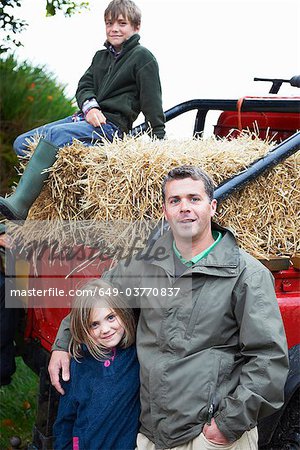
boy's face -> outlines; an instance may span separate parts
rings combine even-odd
[[[134,34],[138,32],[141,26],[136,27],[131,24],[127,18],[125,18],[120,14],[116,21],[112,22],[110,14],[105,20],[107,41],[114,47],[116,51],[120,51],[124,42],[130,38]]]

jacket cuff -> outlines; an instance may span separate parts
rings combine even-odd
[[[69,342],[67,339],[63,339],[57,338],[54,342],[52,346],[51,351],[64,351],[68,352],[69,348]]]
[[[166,135],[165,131],[160,131],[158,132],[153,132],[154,136],[155,135],[157,139],[162,140],[166,139]]]
[[[94,98],[93,98],[85,101],[82,106],[82,111],[84,115],[85,116],[92,108],[96,108],[100,110],[100,107],[96,99]]]
[[[240,439],[243,434],[247,429],[248,428],[242,429],[243,427],[240,426],[238,431],[236,430],[234,431],[228,427],[228,425],[226,422],[226,416],[224,416],[221,412],[217,412],[214,416],[215,421],[218,428],[221,432],[231,443],[239,439]]]
[[[239,439],[233,432],[226,427],[226,425],[223,420],[222,416],[218,413],[214,416],[214,417],[216,425],[220,431],[231,443]]]
[[[161,126],[153,128],[150,127],[147,131],[148,135],[152,138],[155,137],[160,140],[165,139],[166,137],[165,127],[164,126]]]

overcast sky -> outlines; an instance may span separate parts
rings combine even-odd
[[[136,0],[142,11],[141,43],[154,53],[159,63],[163,93],[163,106],[165,110],[181,102],[195,98],[237,98],[247,95],[266,95],[270,87],[270,83],[254,82],[253,77],[278,78],[290,79],[293,75],[300,74],[300,0]],[[73,97],[79,79],[89,65],[95,52],[102,47],[105,39],[105,31],[103,21],[103,12],[109,2],[102,0],[90,0],[90,10],[67,19],[61,14],[51,18],[45,18],[45,0],[22,0],[22,8],[17,9],[19,15],[29,22],[29,26],[22,36],[24,47],[18,50],[16,54],[22,60],[26,59],[35,64],[44,65],[57,76],[58,80],[67,86],[68,96]],[[181,137],[191,135],[195,113],[186,114],[184,119],[176,119],[167,126],[168,136]],[[300,95],[299,89],[287,86],[280,91],[282,95]]]

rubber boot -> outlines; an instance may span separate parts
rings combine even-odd
[[[39,195],[42,189],[44,182],[49,176],[49,172],[41,173],[46,169],[52,166],[56,160],[56,158],[58,147],[41,138],[32,156],[27,165],[13,194],[7,198],[0,197],[0,213],[9,220],[16,221],[24,221],[28,214],[30,207]]]

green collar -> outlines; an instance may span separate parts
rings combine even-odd
[[[220,231],[214,230],[212,231],[212,235],[213,237],[215,242],[209,247],[197,255],[195,256],[190,260],[185,259],[180,253],[176,246],[175,241],[173,241],[173,249],[175,254],[179,259],[182,263],[188,267],[191,267],[209,254],[222,238],[222,234]]]

